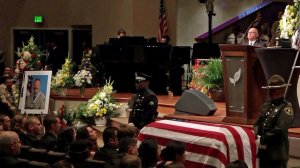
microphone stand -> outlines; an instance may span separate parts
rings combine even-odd
[[[208,28],[209,32],[208,30],[209,41],[209,44],[212,44],[212,16],[213,16],[217,15],[214,13],[214,3],[213,5],[214,0],[208,0],[206,4],[206,8],[208,15],[209,24],[207,25],[209,26]]]

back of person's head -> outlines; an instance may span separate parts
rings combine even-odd
[[[125,124],[121,125],[118,129],[118,138],[120,141],[123,137],[127,137],[127,136],[129,137],[136,138],[138,134],[138,130],[139,131],[135,126],[127,125],[129,124]]]
[[[7,154],[11,154],[16,155],[20,153],[20,148],[21,146],[19,137],[17,133],[13,131],[4,131],[0,133],[0,151],[1,151]]]
[[[90,139],[90,137],[89,133],[87,129],[88,126],[83,126],[79,128],[78,128],[76,132],[76,139],[86,139],[86,140]]]
[[[138,149],[139,155],[140,159],[141,157],[142,165],[145,166],[149,166],[147,167],[155,166],[158,160],[159,155],[160,153],[158,144],[156,140],[152,138],[147,138],[143,140]]]
[[[103,132],[103,141],[104,145],[110,145],[112,139],[113,140],[117,140],[118,138],[117,134],[118,130],[116,127],[113,127],[109,126],[111,127],[106,127]]]
[[[72,127],[67,127],[63,129],[62,129],[58,135],[57,144],[57,149],[60,151],[67,152],[62,150],[67,149],[75,138],[75,129]]]
[[[56,116],[52,114],[49,114],[45,116],[43,120],[43,124],[45,128],[46,132],[47,131],[51,130],[53,125],[57,123],[57,118]]]
[[[183,143],[181,142],[175,141],[171,141],[167,144],[166,148],[164,148],[161,152],[161,156],[164,161],[177,161],[179,156],[184,156],[185,151],[185,147]]]
[[[137,140],[131,137],[124,137],[120,140],[119,145],[119,152],[121,153],[137,155],[138,154],[137,149]]]
[[[11,129],[14,130],[23,129],[24,127],[24,119],[25,119],[24,115],[18,114],[20,115],[16,115],[12,118],[11,123]]]
[[[70,162],[66,160],[61,160],[57,162],[52,165],[51,168],[74,168],[74,167],[71,162]]]
[[[227,164],[225,168],[248,168],[247,164],[242,160],[236,160],[232,162],[231,162],[228,164]]]
[[[122,157],[120,161],[120,168],[141,168],[142,166],[141,161],[139,157],[134,155],[126,155]]]
[[[69,156],[71,161],[74,162],[81,162],[86,160],[90,155],[89,148],[89,144],[88,140],[78,139],[80,140],[74,140],[70,145],[68,152],[68,156]]]

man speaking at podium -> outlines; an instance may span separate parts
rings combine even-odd
[[[157,110],[158,106],[158,100],[155,94],[152,90],[149,89],[149,81],[151,77],[150,75],[140,73],[136,75],[135,82],[137,93],[132,99],[133,100],[132,111],[130,112],[129,119],[128,123],[133,123],[137,128],[141,129],[146,125],[152,122],[154,122],[158,114]]]

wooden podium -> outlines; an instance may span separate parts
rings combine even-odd
[[[253,124],[258,116],[261,106],[265,100],[267,94],[266,90],[261,89],[261,86],[266,85],[266,81],[263,70],[258,59],[257,58],[255,52],[256,47],[252,46],[244,45],[240,45],[220,44],[219,46],[222,52],[221,53],[223,68],[224,85],[226,108],[226,116],[222,121],[226,122],[242,124]]]

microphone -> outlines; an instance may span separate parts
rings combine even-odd
[[[243,39],[244,41],[245,36],[249,30],[251,28],[252,28],[255,23],[257,24],[259,21],[260,20],[256,19],[255,20],[251,22],[251,23],[246,30],[242,37],[243,38],[240,38],[239,42],[238,40],[239,45],[242,41]],[[257,26],[257,25],[256,24],[256,26]]]

